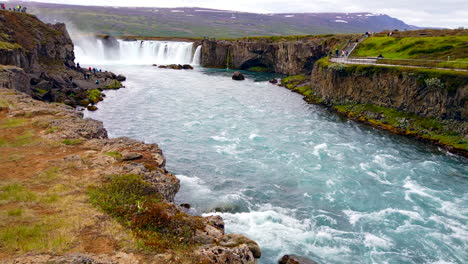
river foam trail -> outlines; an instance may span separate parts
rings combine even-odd
[[[325,263],[467,263],[468,257],[468,164],[466,159],[454,156],[433,147],[345,120],[317,106],[306,104],[299,95],[264,81],[253,81],[262,77],[250,75],[244,83],[231,81],[229,72],[200,69],[185,72],[159,69],[149,66],[114,66],[107,68],[127,76],[126,88],[116,91],[106,91],[107,97],[96,112],[86,112],[86,116],[103,121],[111,137],[125,136],[160,145],[167,159],[167,168],[178,175],[182,186],[176,201],[192,203],[194,214],[220,215],[225,219],[227,232],[242,233],[259,242],[263,252],[262,264],[276,263],[282,254],[298,254]]]

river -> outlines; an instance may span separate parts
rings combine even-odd
[[[176,198],[177,203],[191,203],[193,214],[217,214],[225,218],[227,233],[243,233],[260,244],[263,255],[259,262],[265,264],[276,263],[283,254],[297,254],[324,263],[466,263],[468,259],[468,159],[458,157],[426,144],[378,130],[344,119],[318,106],[307,104],[301,96],[267,82],[271,75],[249,74],[246,81],[238,82],[231,80],[231,71],[196,68],[190,71],[168,70],[150,66],[149,61],[135,63],[136,56],[130,64],[121,60],[111,61],[103,60],[101,68],[126,75],[126,88],[115,91],[106,91],[106,99],[98,104],[99,110],[95,112],[85,112],[84,116],[103,121],[111,137],[124,136],[160,145],[167,159],[167,168],[181,180],[181,189]],[[94,62],[77,50],[78,59],[85,67]],[[191,63],[191,53],[178,61]],[[156,56],[153,63],[158,63]]]

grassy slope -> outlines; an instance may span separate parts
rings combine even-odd
[[[371,37],[360,43],[353,53],[353,56],[362,57],[376,57],[381,53],[385,58],[394,59],[419,59],[442,60],[447,60],[448,55],[453,60],[468,61],[468,35],[463,36],[447,36],[425,37],[405,37],[401,38],[389,37]]]
[[[39,44],[40,39],[46,43],[48,38],[53,38],[62,33],[49,27],[32,15],[21,13],[0,10],[0,15],[6,18],[2,21],[0,21],[0,48],[11,49],[15,49],[23,47],[27,50],[33,50],[37,44]],[[11,29],[15,29],[12,34],[10,31]]]

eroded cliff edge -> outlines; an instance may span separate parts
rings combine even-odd
[[[303,95],[308,102],[323,105],[351,119],[398,134],[408,136],[440,146],[450,151],[464,156],[468,156],[468,73],[445,70],[437,70],[403,67],[394,67],[363,65],[348,65],[331,63],[325,58],[317,62],[311,75],[301,75],[285,78],[281,85]]]
[[[303,37],[299,38],[293,37],[284,37],[246,38],[234,40],[214,40],[204,39],[201,43],[202,47],[201,56],[201,65],[205,67],[225,68],[247,70],[251,69],[278,73],[288,75],[295,75],[311,72],[316,61],[332,52],[337,47],[356,40],[358,36],[354,35],[319,35],[317,36]]]

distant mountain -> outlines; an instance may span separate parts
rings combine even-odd
[[[59,21],[72,23],[79,29],[83,31],[114,35],[162,36],[171,37],[197,37],[208,36],[222,38],[232,38],[248,36],[287,35],[325,34],[334,33],[358,33],[367,31],[378,32],[384,30],[403,29],[417,29],[401,21],[384,14],[360,13],[302,13],[262,14],[200,8],[145,8],[123,7],[84,6],[15,1],[11,1],[7,4],[20,4],[28,7],[28,12],[35,14],[41,19],[47,22]]]

